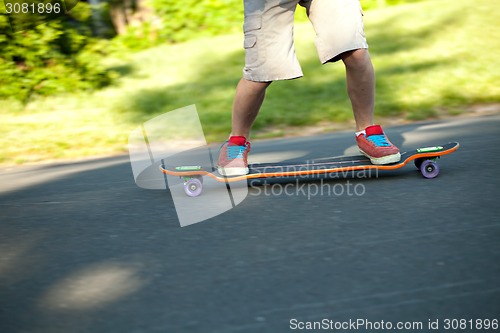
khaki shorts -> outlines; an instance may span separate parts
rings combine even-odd
[[[363,16],[359,0],[244,0],[245,17],[243,31],[244,29],[245,66],[243,70],[243,76],[246,80],[264,82],[297,78],[303,76],[302,70],[295,53],[293,37],[294,15],[298,3],[305,8],[316,33],[315,44],[321,63],[325,63],[339,60],[339,55],[347,51],[368,47],[364,33]]]

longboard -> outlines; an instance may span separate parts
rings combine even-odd
[[[199,165],[193,165],[175,166],[162,164],[160,167],[161,172],[167,175],[176,176],[184,178],[184,190],[188,196],[197,196],[201,194],[203,185],[203,176],[207,176],[220,182],[234,182],[252,179],[256,179],[278,177],[297,177],[307,175],[317,175],[344,172],[366,170],[393,170],[401,168],[413,160],[415,165],[420,171],[423,177],[430,179],[438,176],[440,169],[436,159],[441,156],[446,155],[456,151],[459,147],[459,142],[453,142],[440,146],[424,147],[402,153],[400,162],[383,165],[373,165],[368,158],[362,155],[334,157],[330,157],[306,161],[290,161],[279,163],[258,163],[249,165],[249,174],[240,176],[223,176],[218,173],[216,168],[212,166],[208,167]]]

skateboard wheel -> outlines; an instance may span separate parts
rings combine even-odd
[[[434,178],[438,176],[440,170],[439,165],[434,161],[430,160],[426,160],[422,162],[420,166],[420,170],[422,174],[422,176],[429,179]]]
[[[202,185],[203,183],[203,177],[199,175],[194,176],[192,177],[199,180]]]
[[[190,179],[184,183],[184,189],[186,194],[191,197],[195,197],[200,195],[202,191],[202,183],[199,179],[195,178]]]

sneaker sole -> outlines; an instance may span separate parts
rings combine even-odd
[[[247,168],[239,168],[235,167],[231,168],[227,168],[217,167],[218,173],[222,175],[223,176],[241,176],[246,175],[249,173],[249,169]]]
[[[401,155],[399,152],[396,154],[389,155],[377,158],[369,155],[362,150],[359,151],[365,156],[370,159],[371,163],[375,165],[383,165],[387,164],[396,163],[400,161],[401,159]]]

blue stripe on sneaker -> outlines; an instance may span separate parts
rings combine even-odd
[[[372,135],[367,137],[367,140],[371,141],[375,146],[380,147],[385,147],[390,146],[385,135]]]
[[[243,158],[244,153],[246,149],[246,146],[229,146],[228,144],[227,149],[227,156],[229,160],[231,160],[237,158]]]

